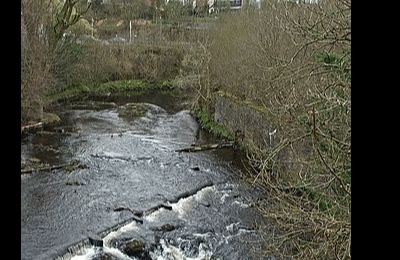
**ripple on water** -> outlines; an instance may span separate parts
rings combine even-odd
[[[103,230],[129,217],[129,212],[118,213],[109,210],[121,205],[142,209],[148,208],[167,198],[173,198],[209,180],[221,182],[227,179],[223,177],[232,171],[210,152],[187,154],[174,153],[175,149],[189,146],[196,141],[197,124],[188,111],[173,113],[151,104],[148,113],[138,121],[126,122],[117,116],[116,109],[109,109],[100,111],[76,110],[66,114],[67,120],[78,132],[54,140],[58,146],[74,152],[62,154],[65,160],[78,159],[88,165],[88,169],[77,170],[69,173],[62,171],[21,176],[21,202],[23,206],[22,247],[22,259],[34,259],[38,255],[46,255],[46,249],[70,243],[80,240],[87,230]],[[211,256],[217,244],[230,234],[225,227],[238,221],[237,211],[241,209],[248,210],[240,200],[232,202],[231,190],[238,186],[226,184],[218,186],[206,187],[195,194],[171,204],[172,210],[161,209],[145,216],[143,225],[132,222],[108,233],[104,238],[105,248],[84,247],[68,258],[63,259],[89,259],[98,257],[103,254],[113,256],[119,259],[130,259],[117,248],[111,247],[112,241],[127,237],[131,234],[146,237],[151,227],[157,227],[167,224],[172,224],[178,228],[170,232],[151,231],[151,236],[160,236],[157,245],[151,252],[153,259],[205,259]],[[32,138],[23,148],[22,158],[28,159],[33,153]],[[64,185],[66,181],[71,179],[85,180],[86,185],[77,187]],[[196,166],[202,170],[198,171],[189,170]],[[239,226],[236,235],[244,232]],[[41,143],[51,142],[42,138]]]

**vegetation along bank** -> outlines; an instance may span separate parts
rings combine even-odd
[[[351,25],[350,0],[326,0],[315,3],[296,3],[292,1],[263,1],[259,8],[249,5],[234,12],[222,7],[217,15],[206,12],[194,12],[189,9],[167,9],[161,16],[145,6],[129,13],[117,9],[93,9],[94,5],[88,9],[68,1],[63,5],[69,12],[52,5],[49,12],[45,1],[41,4],[35,1],[22,1],[22,82],[21,86],[22,124],[40,122],[52,103],[81,95],[120,93],[126,94],[154,89],[169,91],[180,89],[193,96],[193,111],[202,126],[224,139],[238,141],[246,152],[251,166],[246,178],[249,183],[261,187],[265,192],[265,199],[256,204],[265,217],[277,226],[278,232],[266,242],[265,255],[272,253],[282,259],[350,259],[351,233]],[[124,41],[113,35],[128,32],[130,20],[135,20],[133,36],[125,35]],[[44,30],[44,35],[35,31],[39,24],[56,30]],[[94,26],[79,26],[78,21],[90,21],[94,17]],[[54,17],[63,17],[66,24],[58,25]]]

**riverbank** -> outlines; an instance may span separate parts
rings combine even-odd
[[[139,95],[146,91],[168,91],[172,92],[178,89],[176,84],[172,81],[164,81],[153,83],[147,82],[143,80],[138,80],[135,79],[131,80],[126,80],[110,81],[105,83],[97,84],[84,84],[67,87],[59,91],[55,91],[47,96],[50,105],[58,102],[62,102],[68,100],[83,98],[87,96],[126,96]]]
[[[239,12],[235,15],[221,16],[209,33],[211,42],[207,47],[207,59],[203,67],[202,84],[198,88],[199,96],[196,108],[212,122],[206,125],[218,125],[218,129],[222,128],[245,144],[253,173],[249,175],[250,184],[262,187],[269,200],[257,204],[264,217],[280,229],[268,244],[265,253],[272,252],[280,258],[305,259],[351,259],[351,73],[351,45],[350,6],[347,1],[326,1],[313,5],[271,1],[267,3],[257,12]],[[310,23],[314,29],[309,30]]]
[[[194,95],[190,88],[190,79],[179,77],[174,80],[166,80],[158,82],[150,82],[138,79],[110,81],[105,83],[95,84],[83,84],[70,86],[50,93],[46,98],[47,107],[40,121],[30,122],[22,126],[21,133],[36,131],[43,128],[58,124],[61,121],[56,112],[57,107],[67,105],[71,102],[81,102],[81,106],[92,107],[94,110],[98,105],[99,109],[109,105],[106,103],[115,100],[122,100],[145,95],[150,95],[156,93],[163,93],[167,95],[181,96],[187,99]],[[91,105],[92,101],[105,101],[105,104],[96,103],[96,105]],[[186,103],[189,107],[190,100]]]

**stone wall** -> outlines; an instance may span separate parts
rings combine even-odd
[[[285,138],[284,134],[276,130],[268,119],[267,113],[260,107],[253,103],[239,100],[234,96],[220,92],[216,92],[213,97],[214,112],[213,117],[216,122],[223,126],[234,135],[238,131],[244,134],[243,144],[247,144],[251,143],[264,150],[269,151],[278,147],[280,141]],[[280,168],[281,176],[286,175],[286,178],[293,178],[295,174],[302,171],[303,166],[299,161],[308,161],[313,156],[312,147],[312,139],[309,137],[288,145],[279,152],[275,158],[279,163],[274,166]]]
[[[233,96],[220,92],[214,94],[213,101],[214,99],[214,120],[218,123],[222,125],[234,134],[239,130],[244,136],[244,141],[251,141],[258,146],[265,148],[275,144],[275,138],[276,134],[271,136],[271,140],[269,133],[272,133],[274,130],[269,124],[266,113],[262,111],[262,108],[258,108],[247,103],[239,100]]]

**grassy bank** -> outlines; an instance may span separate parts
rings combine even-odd
[[[123,96],[137,95],[141,94],[146,91],[156,90],[161,91],[168,91],[172,92],[177,88],[173,81],[164,81],[157,83],[151,83],[141,80],[121,80],[117,81],[112,81],[100,84],[84,84],[72,86],[67,87],[61,90],[55,91],[49,94],[47,98],[49,103],[53,103],[58,101],[63,100],[69,99],[81,96],[100,95],[125,95]]]
[[[51,82],[46,83],[46,88],[33,90],[32,85],[22,77],[23,83],[21,103],[22,113],[21,122],[34,121],[41,121],[42,111],[54,101],[60,98],[67,98],[78,94],[98,92],[100,94],[116,91],[128,93],[132,91],[136,92],[151,89],[157,89],[162,90],[169,89],[171,81],[178,81],[190,74],[197,73],[192,66],[186,66],[195,58],[191,56],[199,46],[195,43],[176,41],[177,42],[165,41],[161,34],[160,38],[156,41],[147,41],[145,45],[137,43],[133,44],[113,43],[105,44],[101,41],[90,38],[77,43],[74,38],[66,40],[63,50],[54,57],[55,63],[51,65],[49,71],[31,73],[33,79],[38,80],[37,84],[43,81],[44,76],[51,76]],[[33,69],[42,69],[36,66],[32,66]]]
[[[211,117],[205,110],[199,109],[194,111],[194,113],[196,117],[202,128],[206,130],[216,136],[227,140],[233,140],[233,136],[231,132],[228,129],[221,125],[215,122]]]

